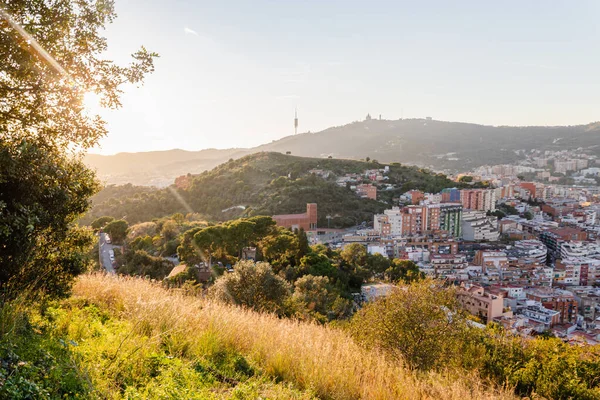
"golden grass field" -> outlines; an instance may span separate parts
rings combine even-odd
[[[73,298],[93,303],[118,318],[129,322],[136,335],[142,335],[150,340],[159,340],[173,353],[185,358],[209,353],[219,348],[231,349],[247,357],[268,376],[278,381],[288,382],[298,389],[308,391],[320,398],[332,399],[511,399],[515,396],[508,390],[494,388],[482,382],[478,377],[457,372],[418,374],[398,363],[388,360],[380,354],[360,347],[341,329],[290,320],[211,302],[204,299],[165,289],[156,283],[137,278],[117,277],[99,274],[81,276],[74,285]]]

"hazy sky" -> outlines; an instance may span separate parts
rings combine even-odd
[[[435,119],[499,125],[570,125],[600,120],[600,1],[485,1],[245,0],[116,0],[118,18],[106,31],[110,48],[108,56],[123,61],[142,44],[161,55],[155,70],[141,89],[127,88],[123,109],[103,114],[109,123],[110,134],[94,152],[142,151],[177,148],[189,149],[245,147],[261,144],[293,133],[294,107],[298,108],[301,132],[319,130],[364,118],[368,112],[388,119],[431,116]]]

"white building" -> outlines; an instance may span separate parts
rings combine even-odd
[[[530,260],[534,262],[538,262],[540,264],[545,264],[547,257],[547,248],[541,241],[537,240],[523,240],[515,242],[514,247],[506,248],[510,256]]]
[[[592,242],[571,241],[562,243],[560,250],[561,256],[563,259],[589,257],[596,256],[600,256],[600,245]]]
[[[464,241],[497,241],[499,238],[498,226],[496,217],[488,217],[484,211],[465,210],[462,215],[462,236]]]
[[[364,302],[370,302],[382,297],[388,296],[396,287],[394,285],[383,283],[374,283],[372,284],[366,284],[361,286],[361,295]]]

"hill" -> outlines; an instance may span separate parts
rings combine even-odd
[[[319,209],[319,226],[328,226],[327,215],[333,217],[329,222],[331,227],[345,227],[371,220],[373,213],[380,212],[391,205],[393,197],[413,188],[436,192],[446,187],[452,187],[456,184],[443,175],[398,164],[390,164],[385,183],[394,186],[392,190],[379,190],[379,200],[362,199],[347,187],[341,187],[336,184],[335,177],[347,174],[361,174],[366,170],[384,168],[383,164],[376,162],[312,158],[306,158],[269,152],[263,152],[250,155],[224,163],[213,169],[194,176],[190,176],[187,188],[148,189],[143,187],[123,186],[119,187],[109,186],[92,199],[93,208],[84,221],[89,223],[92,219],[105,215],[126,219],[131,223],[143,222],[178,212],[185,213],[197,213],[210,220],[225,220],[242,216],[283,214],[305,212],[306,203],[317,202]],[[310,174],[311,169],[319,169],[332,172],[327,179]]]
[[[516,151],[529,149],[552,150],[587,148],[596,153],[600,152],[600,122],[584,125],[547,127],[539,126],[519,127],[483,125],[422,119],[378,120],[372,119],[330,128],[314,133],[304,133],[287,137],[250,149],[205,150],[194,152],[179,150],[144,153],[121,153],[114,156],[87,155],[86,163],[98,170],[99,176],[109,183],[129,183],[148,185],[166,186],[177,176],[189,173],[197,173],[207,170],[232,158],[239,158],[251,153],[266,151],[273,152],[290,152],[294,155],[309,157],[329,157],[351,159],[362,159],[369,157],[386,163],[397,162],[422,166],[437,170],[464,171],[477,166],[510,163],[520,159]]]
[[[508,163],[518,159],[517,150],[529,149],[554,150],[596,146],[600,138],[600,126],[596,124],[548,127],[534,126],[522,127],[500,126],[490,126],[466,123],[440,121],[424,119],[378,120],[373,119],[324,130],[321,132],[290,136],[263,146],[259,146],[256,150],[283,151],[292,151],[293,154],[305,156],[329,156],[347,158],[363,158],[368,156],[384,162],[400,161],[404,163],[432,167],[436,169],[463,170],[478,166]]]
[[[453,376],[430,373],[419,374],[358,345],[343,331],[314,324],[302,323],[210,302],[180,292],[166,290],[147,280],[98,275],[84,275],[77,281],[71,298],[46,304],[42,311],[24,303],[1,304],[0,312],[0,397],[15,399],[43,398],[230,399],[248,399],[252,398],[287,399],[511,399],[510,393],[485,387],[480,379],[463,374]]]

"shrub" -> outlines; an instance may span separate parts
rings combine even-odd
[[[263,262],[255,263],[251,261],[240,261],[234,267],[234,272],[226,274],[219,278],[211,288],[210,293],[214,298],[227,303],[248,307],[258,311],[273,312],[279,314],[284,313],[284,303],[290,292],[289,284],[282,278],[275,274],[269,264]]]

